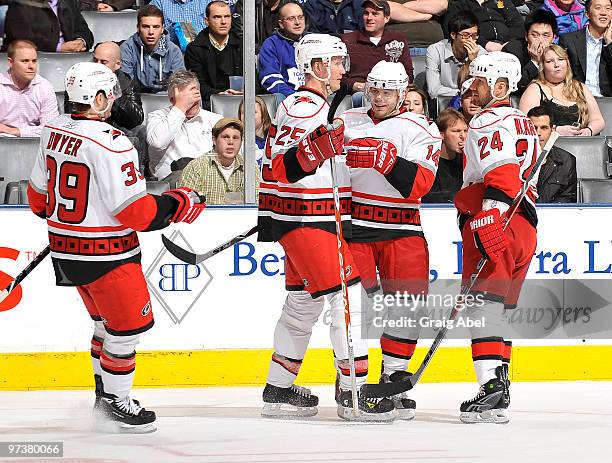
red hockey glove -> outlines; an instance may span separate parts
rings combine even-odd
[[[305,172],[311,172],[323,162],[327,159],[342,153],[344,136],[344,123],[337,126],[325,126],[321,125],[299,142],[296,156],[300,165]]]
[[[360,168],[373,168],[384,175],[389,173],[397,160],[397,147],[391,142],[387,140],[371,138],[363,138],[352,140],[346,149],[347,153],[347,157],[346,162],[349,167]]]
[[[503,222],[498,209],[493,208],[487,211],[481,211],[475,215],[473,219],[470,223],[470,227],[474,237],[475,243],[484,258],[496,263],[508,246],[508,241],[505,233],[503,229]]]
[[[170,220],[171,223],[177,223],[182,222],[191,223],[201,214],[205,207],[205,197],[199,194],[190,188],[184,187],[179,188],[166,191],[161,195],[167,195],[172,197],[178,202],[178,206],[174,214]]]

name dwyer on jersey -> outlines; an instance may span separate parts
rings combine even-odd
[[[71,156],[77,156],[77,153],[82,144],[83,140],[77,137],[65,134],[58,133],[52,131],[50,134],[48,143],[46,149],[48,149],[65,154]]]

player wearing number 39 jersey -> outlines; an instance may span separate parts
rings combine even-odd
[[[465,150],[464,185],[455,198],[463,240],[462,284],[467,284],[475,272],[480,258],[488,259],[471,292],[481,296],[484,303],[466,309],[466,316],[484,320],[484,326],[471,328],[473,362],[481,389],[477,396],[461,404],[461,420],[467,422],[485,421],[503,423],[508,421],[509,390],[508,365],[510,354],[510,343],[504,339],[504,309],[516,307],[520,290],[536,247],[536,232],[537,218],[535,208],[537,173],[533,178],[524,198],[504,230],[507,213],[535,164],[540,152],[537,133],[530,119],[520,111],[510,106],[508,95],[516,89],[521,76],[521,67],[517,57],[501,52],[494,52],[477,57],[470,65],[471,89],[483,110],[470,121]]]
[[[345,149],[350,170],[352,193],[352,235],[349,246],[362,278],[363,286],[370,295],[381,287],[384,294],[420,295],[428,292],[429,263],[427,243],[421,227],[420,212],[420,200],[430,189],[435,179],[441,146],[441,137],[437,126],[423,117],[406,111],[403,106],[409,77],[401,63],[381,61],[374,66],[367,77],[365,96],[372,108],[356,108],[344,112],[341,117],[345,126]],[[383,356],[383,367],[381,382],[404,382],[410,374],[406,371],[411,357],[415,349],[419,333],[418,324],[413,327],[396,327],[392,322],[385,326],[380,342]],[[412,419],[415,415],[415,402],[404,395],[392,398],[400,419]],[[408,307],[388,307],[388,319],[394,321],[415,317]],[[379,286],[377,272],[381,280]]]
[[[135,347],[141,334],[154,326],[150,298],[140,263],[140,249],[136,231],[158,230],[173,222],[193,222],[205,207],[204,199],[189,189],[170,190],[159,196],[147,195],[145,179],[138,170],[137,153],[125,135],[104,122],[110,113],[114,100],[120,96],[120,88],[113,72],[101,64],[83,62],[74,65],[66,74],[66,90],[71,102],[75,103],[75,113],[53,119],[42,130],[39,151],[29,182],[28,195],[30,206],[35,214],[47,220],[51,255],[58,285],[76,287],[94,323],[91,353],[96,389],[95,407],[99,423],[122,432],[154,432],[155,413],[144,409],[129,396],[135,371]]]

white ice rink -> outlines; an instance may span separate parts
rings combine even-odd
[[[0,458],[10,463],[35,462],[90,462],[109,463],[132,462],[184,462],[221,463],[242,462],[265,463],[279,462],[298,463],[323,462],[424,462],[428,463],[515,462],[587,463],[612,462],[612,382],[560,382],[556,383],[512,383],[511,423],[504,425],[481,424],[468,425],[458,422],[458,404],[476,393],[475,383],[420,384],[412,395],[417,401],[417,418],[413,421],[381,425],[342,422],[336,415],[332,388],[328,386],[312,387],[321,399],[318,416],[298,421],[264,419],[259,416],[261,388],[150,389],[136,390],[133,396],[157,413],[158,432],[145,435],[101,435],[90,431],[93,391],[0,392],[0,441],[64,441],[64,459]]]

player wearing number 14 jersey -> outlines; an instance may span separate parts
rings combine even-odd
[[[510,401],[508,376],[509,344],[504,338],[503,310],[514,308],[536,246],[536,232],[537,218],[535,208],[537,173],[533,177],[526,194],[504,231],[506,215],[535,164],[540,152],[536,131],[528,116],[510,106],[508,95],[516,89],[521,76],[521,65],[516,57],[500,51],[478,56],[470,65],[471,82],[468,83],[483,110],[470,121],[465,150],[464,185],[455,198],[463,240],[462,284],[468,284],[481,258],[488,260],[473,286],[472,293],[481,296],[483,303],[466,308],[466,316],[484,320],[484,324],[470,329],[472,340],[472,354],[480,391],[475,397],[461,404],[461,420],[469,423],[481,421],[504,423],[508,421],[507,409]]]
[[[53,119],[42,129],[39,152],[29,181],[28,196],[30,207],[35,214],[47,220],[51,255],[58,285],[76,287],[94,323],[94,333],[91,343],[91,353],[96,389],[95,412],[104,430],[138,433],[154,431],[155,413],[141,407],[139,402],[129,397],[135,370],[135,347],[141,334],[154,326],[150,298],[140,263],[140,249],[136,231],[158,230],[173,222],[193,222],[205,207],[203,198],[187,188],[167,191],[160,196],[147,195],[144,177],[137,170],[137,153],[125,135],[103,121],[110,115],[114,100],[121,95],[115,74],[102,64],[82,62],[71,67],[66,76],[66,90],[71,102],[75,103],[75,112]]]

